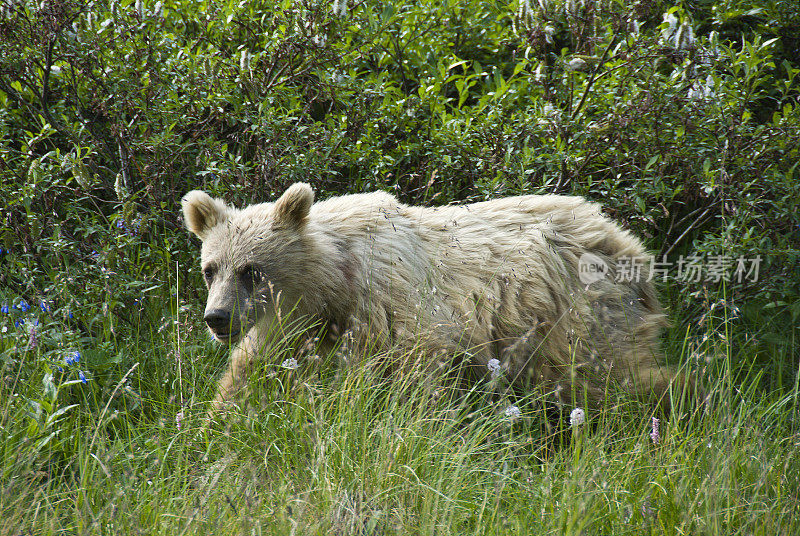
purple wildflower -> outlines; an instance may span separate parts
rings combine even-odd
[[[650,436],[654,444],[658,444],[660,440],[659,429],[659,419],[652,417],[652,430]]]
[[[130,227],[128,227],[127,232],[128,236],[134,236],[138,234],[140,229],[141,220],[137,218],[131,222]]]

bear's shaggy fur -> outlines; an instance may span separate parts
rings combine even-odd
[[[262,349],[270,324],[281,310],[305,315],[341,332],[357,321],[366,326],[372,340],[388,348],[402,347],[426,355],[465,356],[471,368],[486,374],[488,365],[521,389],[535,385],[565,401],[587,392],[590,399],[601,400],[610,380],[623,384],[632,394],[662,397],[674,374],[659,365],[659,332],[666,322],[649,277],[649,263],[640,263],[638,277],[617,277],[626,262],[648,259],[640,241],[603,215],[599,206],[581,198],[551,195],[512,197],[467,205],[430,208],[406,206],[385,192],[341,196],[314,203],[314,193],[308,184],[296,183],[275,202],[235,209],[201,191],[188,192],[182,202],[186,227],[202,240],[201,266],[209,289],[205,320],[217,340],[239,344],[233,351],[230,366],[220,383],[217,407],[240,387],[253,360]],[[581,282],[579,260],[586,255],[607,267],[606,277]]]

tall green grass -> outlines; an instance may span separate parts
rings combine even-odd
[[[46,340],[31,347],[24,331],[4,333],[3,381],[0,385],[0,463],[0,534],[343,534],[461,534],[595,534],[788,535],[800,533],[800,444],[797,390],[764,392],[759,370],[733,365],[757,360],[751,349],[741,345],[734,355],[731,326],[709,327],[710,336],[700,344],[688,338],[669,347],[683,363],[695,368],[702,360],[710,403],[687,402],[660,419],[658,443],[652,439],[652,408],[616,392],[602,409],[585,407],[588,419],[582,426],[569,427],[570,408],[544,408],[538,398],[512,399],[481,383],[467,393],[449,376],[438,377],[423,367],[388,376],[380,354],[357,355],[351,347],[319,356],[297,329],[274,343],[236,404],[209,422],[206,402],[214,396],[214,380],[224,363],[224,351],[214,347],[183,311],[167,329],[147,334],[119,351],[123,358],[103,376],[85,363],[87,384],[46,351]],[[518,417],[506,410],[513,404],[521,410]]]

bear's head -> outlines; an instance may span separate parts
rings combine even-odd
[[[236,342],[258,321],[265,316],[273,316],[280,307],[293,308],[301,298],[304,281],[304,268],[308,263],[309,242],[306,231],[309,212],[314,200],[314,193],[308,184],[295,183],[276,202],[253,205],[241,210],[227,205],[224,201],[210,197],[206,192],[196,190],[188,193],[181,199],[186,227],[202,240],[201,259],[202,273],[209,290],[204,319],[213,335],[222,342]]]

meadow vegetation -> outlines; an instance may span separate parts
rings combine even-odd
[[[582,534],[792,535],[800,532],[800,179],[800,9],[793,0],[544,0],[360,1],[0,0],[0,535],[101,534]],[[205,296],[196,243],[181,226],[179,200],[186,191],[199,187],[241,205],[273,199],[298,179],[312,183],[319,196],[385,189],[407,203],[438,205],[525,193],[575,194],[601,202],[610,216],[643,238],[663,268],[657,283],[672,324],[663,341],[668,362],[695,374],[709,395],[708,405],[674,392],[674,408],[666,415],[612,387],[602,407],[587,408],[579,425],[572,408],[543,405],[541,392],[524,397],[496,393],[490,380],[465,391],[415,372],[386,379],[379,356],[346,343],[331,355],[319,355],[301,326],[286,321],[238,409],[209,425],[205,415],[228,350],[211,343],[201,321]]]

